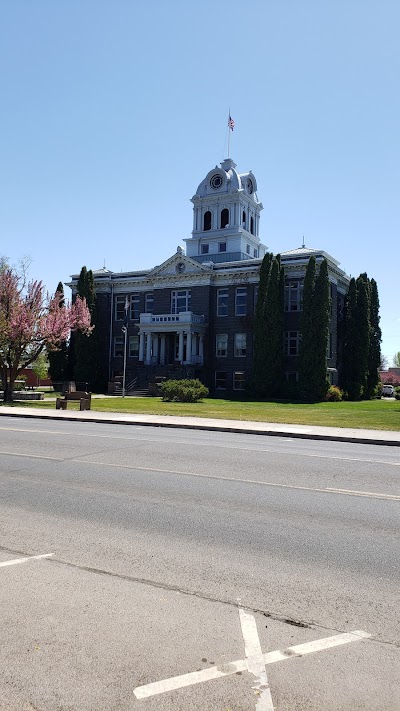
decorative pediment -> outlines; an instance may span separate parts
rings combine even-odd
[[[191,275],[202,274],[209,271],[209,267],[199,263],[186,256],[181,248],[175,254],[160,265],[156,267],[148,274],[148,278],[171,276],[193,274]]]

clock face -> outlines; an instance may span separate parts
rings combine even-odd
[[[249,194],[252,194],[254,189],[252,180],[249,178],[247,181],[247,189]]]
[[[211,177],[210,184],[213,189],[217,189],[221,187],[223,182],[222,176],[218,174],[217,174]]]
[[[183,273],[185,270],[185,264],[182,262],[178,262],[176,265],[175,269],[178,274],[181,273]]]

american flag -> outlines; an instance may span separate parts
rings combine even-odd
[[[233,131],[235,124],[235,123],[231,116],[229,114],[228,124],[229,128]]]

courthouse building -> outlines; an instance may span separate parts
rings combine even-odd
[[[126,382],[134,388],[143,388],[159,377],[199,377],[216,396],[243,391],[251,374],[253,357],[253,330],[260,266],[267,247],[260,242],[260,218],[263,207],[257,196],[257,181],[252,172],[239,173],[233,160],[227,159],[210,171],[200,184],[191,200],[193,204],[193,226],[191,237],[185,239],[186,251],[180,247],[162,264],[146,270],[135,270],[119,273],[104,268],[94,271],[101,357],[110,382],[118,381],[122,377],[125,339],[123,329],[126,305],[129,305],[127,327]],[[327,355],[328,372],[333,383],[337,382],[338,353],[340,349],[337,333],[350,278],[340,269],[338,261],[322,250],[303,247],[280,253],[285,273],[284,336],[284,372],[288,380],[296,380],[300,335],[299,326],[305,270],[311,254],[316,257],[317,266],[325,258],[328,264],[332,304]],[[69,284],[75,295],[79,275],[73,275]]]

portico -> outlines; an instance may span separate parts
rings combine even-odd
[[[157,315],[146,313],[140,314],[139,335],[139,361],[149,365],[163,365],[177,363],[185,365],[203,365],[204,359],[204,317],[188,312],[182,312],[178,314],[165,314]]]

